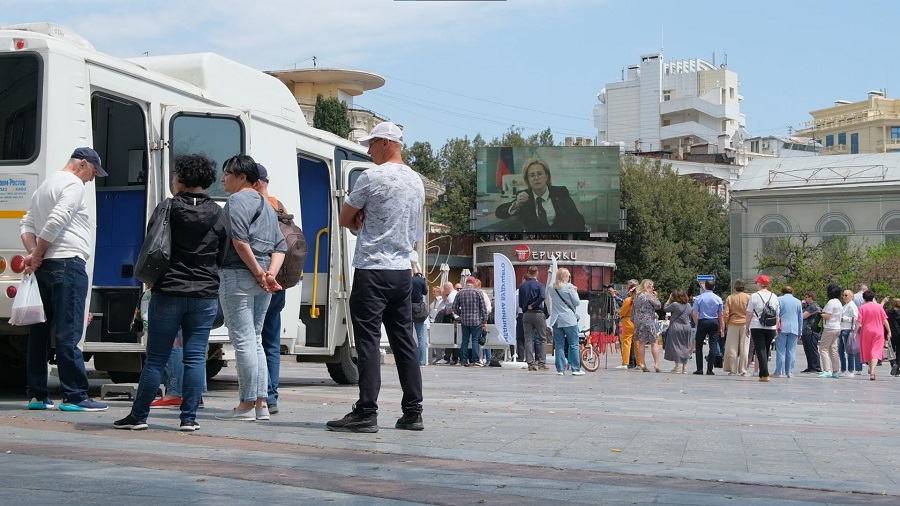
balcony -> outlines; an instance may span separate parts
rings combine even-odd
[[[821,151],[822,154],[836,155],[839,154],[850,154],[850,149],[849,145],[845,144],[835,144],[837,145],[827,146],[823,147]]]
[[[879,140],[876,143],[877,150],[880,152],[890,152],[900,150],[900,138],[887,138],[889,139]]]

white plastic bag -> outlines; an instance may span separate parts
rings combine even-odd
[[[36,277],[32,273],[24,276],[20,283],[12,305],[12,312],[9,322],[12,325],[17,325],[22,326],[45,322],[46,318],[38,284]]]

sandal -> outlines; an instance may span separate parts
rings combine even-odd
[[[649,369],[645,366],[647,365],[642,365],[641,368],[643,372],[649,372]]]
[[[654,366],[655,370],[656,373],[660,373],[660,367],[657,365]]]

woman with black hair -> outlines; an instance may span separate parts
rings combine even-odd
[[[171,237],[171,256],[169,268],[150,288],[152,292],[148,310],[148,328],[145,363],[130,415],[113,423],[116,429],[142,430],[148,427],[146,420],[179,329],[182,333],[184,371],[182,389],[180,431],[194,431],[200,427],[195,418],[204,383],[208,338],[217,312],[220,283],[218,268],[222,264],[227,243],[227,234],[221,216],[222,210],[204,191],[216,180],[216,163],[200,153],[176,157],[173,170],[171,205],[166,201],[159,203],[148,224],[149,231],[157,220],[165,219],[165,208],[169,207],[169,225]]]
[[[823,378],[831,377],[836,378],[840,377],[838,370],[840,366],[838,351],[838,340],[841,329],[841,317],[843,306],[840,301],[842,290],[842,286],[835,284],[829,284],[826,289],[828,301],[820,314],[825,322],[818,348],[819,352],[822,372],[818,377]]]
[[[260,177],[257,163],[248,155],[235,155],[223,164],[224,174],[221,181],[225,190],[231,194],[223,210],[226,227],[230,241],[219,275],[221,282],[220,300],[230,340],[234,347],[239,390],[239,403],[236,408],[216,415],[216,419],[246,421],[270,419],[267,402],[268,392],[268,371],[261,335],[272,292],[282,289],[274,278],[284,259],[286,242],[279,228],[276,212],[253,187]]]

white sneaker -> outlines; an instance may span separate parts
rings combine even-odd
[[[851,372],[847,373],[845,375],[850,378],[854,378],[855,377],[855,373]]]
[[[560,372],[562,371],[556,373],[559,375],[562,376],[564,375],[564,372]]]
[[[618,365],[620,366],[616,366],[615,369],[626,369],[629,367],[626,365]]]
[[[448,361],[444,359],[441,359],[437,361],[436,360],[435,364],[444,365],[449,363]]]
[[[582,370],[577,370],[579,371],[574,371],[572,372],[572,376],[578,376],[585,375],[585,372]]]

